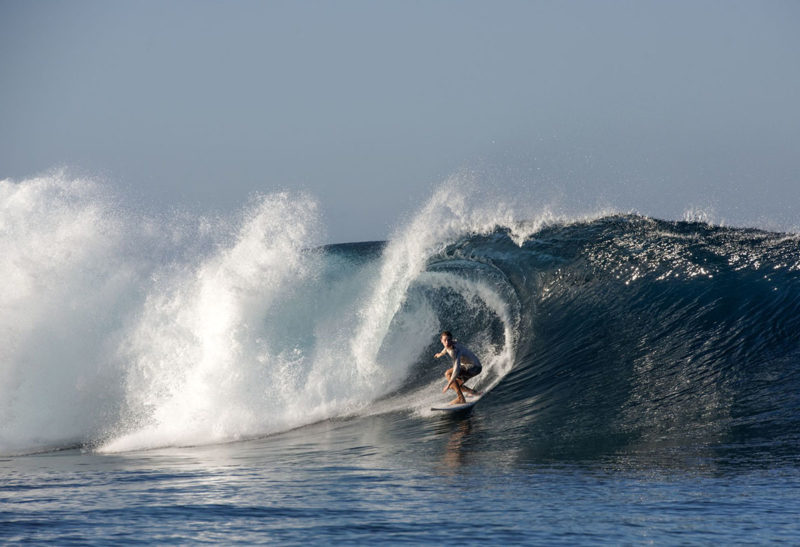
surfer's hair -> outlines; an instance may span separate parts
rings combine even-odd
[[[444,330],[446,331],[442,331],[441,336],[445,336],[449,339],[452,339],[453,337],[451,332]]]

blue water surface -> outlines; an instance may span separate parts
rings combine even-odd
[[[75,449],[37,455],[7,458],[0,461],[0,541],[74,544],[141,543],[174,544],[200,543],[365,544],[376,542],[426,544],[732,544],[800,541],[800,473],[792,458],[774,458],[766,462],[728,454],[708,457],[669,451],[599,453],[585,460],[531,459],[503,446],[483,446],[474,440],[483,420],[479,412],[456,420],[392,415],[321,423],[270,438],[212,446],[176,448],[125,454],[102,454]]]

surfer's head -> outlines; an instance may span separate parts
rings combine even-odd
[[[450,347],[452,344],[452,333],[448,331],[443,331],[441,334],[440,339],[442,343],[445,347]]]

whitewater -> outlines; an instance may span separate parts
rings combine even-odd
[[[446,200],[444,189],[377,259],[354,258],[323,248],[316,205],[309,196],[282,193],[256,197],[234,218],[174,216],[155,218],[128,211],[98,183],[57,174],[19,183],[2,181],[2,277],[7,280],[0,299],[7,342],[2,349],[2,431],[0,453],[16,453],[79,446],[111,451],[228,441],[268,434],[331,417],[359,412],[386,392],[396,390],[442,325],[426,308],[407,311],[409,286],[422,274],[429,259],[462,234],[493,229],[491,218],[476,218],[463,201]],[[501,375],[509,365],[514,326],[506,305],[479,281],[452,280],[469,293],[503,316],[511,343],[490,358],[490,369]]]
[[[234,215],[153,214],[133,207],[102,182],[56,172],[21,181],[0,180],[0,474],[0,540],[45,542],[251,542],[575,543],[798,541],[800,471],[800,236],[711,223],[696,210],[675,221],[607,209],[586,214],[556,214],[544,203],[499,201],[490,188],[453,176],[385,241],[326,244],[321,212],[313,196],[290,192],[256,195]],[[471,413],[451,419],[432,414],[430,405],[441,402],[445,362],[433,359],[441,329],[451,331],[481,357],[485,369],[474,386],[487,393]],[[453,495],[482,507],[481,527],[460,536],[470,519],[449,509]]]

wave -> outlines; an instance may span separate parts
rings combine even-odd
[[[284,193],[256,197],[233,219],[178,214],[155,218],[126,208],[97,183],[56,174],[20,182],[0,181],[2,274],[7,282],[0,291],[1,327],[9,342],[0,349],[0,453],[10,454],[77,446],[112,452],[167,446],[213,443],[267,435],[333,417],[397,411],[422,415],[439,394],[444,363],[433,362],[439,330],[451,330],[481,356],[486,368],[476,384],[488,393],[481,405],[489,416],[503,416],[492,426],[511,443],[545,437],[563,442],[655,442],[694,439],[720,443],[735,436],[797,437],[800,266],[797,236],[684,221],[672,223],[634,215],[602,214],[584,218],[558,218],[544,209],[531,218],[449,181],[387,242],[324,245],[316,203],[309,196]]]
[[[668,222],[632,215],[616,215],[585,222],[551,226],[537,232],[518,249],[502,229],[489,237],[473,238],[460,244],[458,254],[492,255],[495,265],[506,272],[524,301],[528,319],[516,348],[514,368],[493,393],[492,402],[515,437],[548,439],[547,443],[586,450],[615,443],[629,446],[750,443],[797,445],[800,435],[800,338],[800,240],[794,235],[711,226],[700,222]]]

